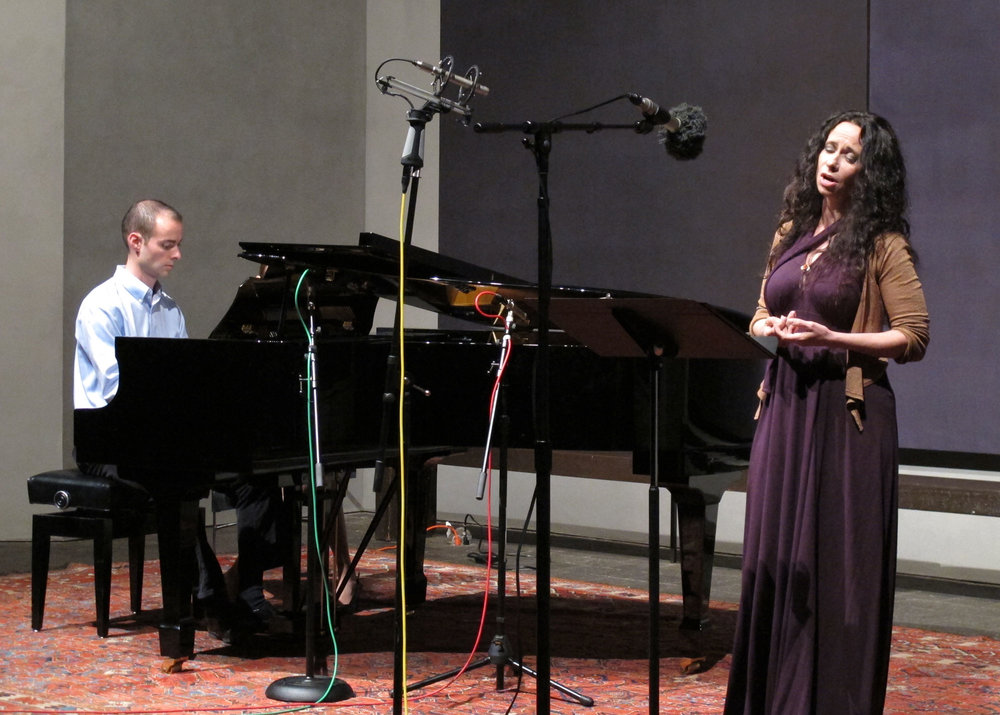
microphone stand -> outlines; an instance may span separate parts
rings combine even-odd
[[[549,319],[552,267],[552,237],[549,213],[548,174],[553,134],[568,131],[582,131],[591,133],[604,129],[625,129],[637,131],[637,124],[565,123],[558,121],[539,123],[529,121],[518,124],[496,123],[476,123],[473,128],[478,133],[499,133],[517,131],[527,135],[521,143],[534,154],[539,185],[538,204],[538,311],[539,317],[534,408],[536,417],[535,434],[535,457],[537,514],[536,518],[537,538],[537,674],[536,715],[549,715],[551,706],[550,691],[551,682],[549,623],[551,571],[551,481],[552,447],[550,439]]]
[[[426,125],[433,117],[434,105],[428,101],[422,109],[411,109],[407,114],[407,119],[410,125],[401,162],[404,167],[402,177],[402,192],[407,195],[407,210],[401,249],[404,255],[403,263],[405,271],[405,254],[412,241],[412,235],[416,202],[423,159],[424,132]],[[391,410],[399,395],[395,394],[398,384],[399,357],[398,352],[402,305],[397,302],[394,318],[393,336],[389,351],[383,394],[383,407],[381,423],[378,456],[375,463],[374,482],[374,491],[379,492],[382,486],[388,440],[388,429],[391,422]],[[405,290],[405,286],[400,286],[400,290]]]
[[[497,575],[497,601],[496,632],[491,640],[485,657],[467,667],[462,666],[407,686],[409,692],[453,677],[465,671],[470,671],[492,665],[496,667],[496,691],[504,689],[504,669],[507,665],[534,678],[540,679],[537,672],[511,656],[506,635],[506,612],[505,608],[506,584],[507,487],[509,430],[510,419],[506,404],[505,385],[500,374],[499,401],[500,406],[498,451],[499,457]],[[508,311],[504,336],[497,368],[499,372],[504,369],[511,338],[510,332],[513,326],[513,311]],[[545,680],[552,687],[587,707],[594,705],[594,700],[556,681]],[[484,456],[484,463],[477,489],[476,499],[483,500],[491,444],[488,436]]]
[[[405,258],[407,249],[411,245],[417,195],[421,170],[423,165],[424,129],[436,112],[443,110],[437,102],[429,101],[419,109],[410,109],[407,113],[409,128],[401,161],[403,166],[402,189],[407,198],[406,218],[401,246],[404,275],[399,290],[405,293]],[[396,306],[392,340],[387,361],[378,457],[375,464],[374,491],[378,493],[382,486],[388,440],[389,426],[392,422],[392,408],[398,400],[406,400],[406,395],[397,394],[399,384],[401,323],[403,306],[401,297]],[[402,695],[404,690],[403,667],[403,593],[404,585],[401,577],[403,562],[402,549],[396,548],[396,568],[393,677],[393,715],[401,715],[403,711]],[[406,465],[406,436],[404,433],[399,458],[399,465]],[[399,498],[405,499],[402,489]]]
[[[433,92],[428,92],[390,76],[376,75],[376,85],[383,94],[402,97],[412,107],[407,113],[409,128],[401,160],[403,166],[402,189],[408,200],[404,234],[401,239],[402,265],[400,284],[400,296],[397,302],[393,332],[393,341],[387,362],[379,452],[375,467],[374,487],[377,493],[382,486],[391,405],[398,399],[405,400],[405,395],[395,395],[394,391],[399,383],[399,355],[393,353],[398,347],[401,351],[401,322],[405,290],[405,256],[411,243],[418,185],[423,162],[424,130],[435,114],[455,111],[468,118],[471,112],[468,103],[478,86],[478,69],[467,79],[471,86],[459,92],[458,101],[443,97],[442,92],[451,78],[452,59],[448,57],[440,62],[444,76],[440,76],[435,67],[432,72],[436,75]],[[397,564],[393,690],[393,715],[401,715],[403,710],[402,698],[405,686],[403,675],[403,591],[405,587],[401,578],[403,559],[402,549],[397,549]],[[416,109],[399,91],[427,100],[421,108]],[[401,436],[400,465],[406,465],[406,433]],[[399,498],[405,499],[401,488]],[[485,87],[479,93],[486,93]]]
[[[305,629],[305,674],[301,676],[290,676],[274,681],[267,689],[265,694],[272,699],[287,702],[336,702],[352,698],[356,695],[350,685],[341,679],[327,676],[317,676],[317,659],[316,649],[317,633],[321,624],[319,606],[315,594],[321,563],[315,536],[323,533],[322,512],[316,503],[316,491],[324,486],[322,455],[320,448],[319,405],[317,378],[315,331],[315,306],[310,300],[309,311],[308,345],[306,355],[311,417],[313,431],[311,437],[314,456],[312,493],[307,501],[308,522],[312,527],[312,535],[308,540],[307,559],[307,592],[308,596]],[[326,673],[325,660],[322,664],[322,671]]]

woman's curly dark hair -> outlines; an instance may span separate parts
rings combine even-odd
[[[810,139],[799,158],[795,175],[784,191],[784,204],[778,220],[778,229],[783,237],[771,252],[771,261],[776,260],[800,235],[815,230],[821,214],[822,198],[815,183],[819,156],[832,129],[842,122],[852,122],[861,129],[861,143],[860,168],[852,187],[850,204],[827,251],[831,264],[841,264],[861,272],[874,248],[876,237],[887,232],[898,232],[909,240],[910,226],[904,215],[906,211],[905,168],[897,137],[889,122],[880,116],[864,111],[850,110],[831,115]]]

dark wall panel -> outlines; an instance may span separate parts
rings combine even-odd
[[[477,62],[487,74],[494,94],[476,104],[477,120],[546,120],[629,91],[638,91],[668,105],[684,101],[704,106],[710,121],[704,155],[693,162],[679,163],[665,156],[652,138],[619,133],[556,136],[550,179],[557,282],[632,289],[690,297],[746,311],[752,306],[762,261],[783,187],[806,134],[828,113],[849,106],[867,106],[887,116],[898,129],[908,163],[913,233],[932,316],[932,345],[924,362],[890,370],[900,403],[901,445],[913,449],[996,454],[1000,408],[996,309],[1000,288],[991,271],[1000,261],[996,116],[1000,115],[1000,53],[991,33],[1000,23],[1000,6],[991,0],[955,0],[921,4],[904,0],[861,0],[822,7],[792,0],[754,3],[709,2],[473,3],[443,0],[442,47],[462,67]],[[519,147],[520,136],[480,136],[447,122],[443,132],[441,250],[531,278],[535,273],[535,174],[531,155]],[[596,121],[630,121],[634,108],[616,104],[592,115]]]
[[[476,121],[545,121],[634,90],[669,107],[684,102],[703,106],[710,122],[703,156],[681,163],[668,156],[653,135],[640,136],[630,131],[556,134],[551,156],[550,186],[556,283],[627,289],[688,297],[747,311],[752,310],[782,191],[808,133],[833,110],[866,105],[867,9],[865,0],[840,2],[823,8],[796,0],[773,0],[766,2],[627,0],[588,2],[512,0],[503,3],[442,0],[442,53],[454,55],[459,70],[478,63],[493,93],[474,102]],[[533,155],[521,147],[521,134],[479,135],[446,116],[442,122],[441,251],[529,278],[536,276],[536,177]],[[622,101],[574,121],[632,122],[640,118],[635,106]]]
[[[931,310],[932,342],[924,362],[894,370],[894,383],[901,408],[901,442],[905,447],[1000,454],[1000,373],[998,369],[1000,284],[995,271],[1000,262],[1000,199],[1000,143],[997,118],[1000,114],[1000,53],[994,33],[1000,25],[1000,5],[994,0],[941,0],[927,3],[898,0],[872,1],[871,109],[889,117],[900,135],[907,163],[914,243],[921,256],[920,271]]]

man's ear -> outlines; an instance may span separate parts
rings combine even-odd
[[[138,253],[140,248],[144,241],[143,236],[137,232],[133,232],[127,235],[126,242],[130,253]]]

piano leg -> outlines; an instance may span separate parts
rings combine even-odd
[[[687,487],[667,486],[677,509],[680,544],[683,603],[683,618],[680,628],[688,630],[703,630],[709,624],[709,605],[718,509],[718,501],[701,491]]]
[[[192,600],[196,570],[194,560],[198,529],[201,521],[199,503],[195,497],[161,498],[156,500],[158,525],[158,544],[161,574],[163,611],[159,631],[160,653],[165,659],[163,670],[168,673],[178,670],[184,661],[193,657],[195,624],[192,609]]]
[[[423,569],[425,556],[427,528],[436,521],[436,501],[437,467],[442,458],[435,457],[430,459],[410,458],[410,468],[417,479],[412,481],[406,495],[408,501],[405,543],[406,547],[403,554],[406,577],[405,585],[408,604],[420,604],[426,601],[427,579]]]
[[[742,475],[742,471],[690,475],[685,483],[668,483],[662,484],[670,493],[677,510],[680,542],[683,602],[683,617],[681,629],[702,631],[709,624],[709,605],[719,504],[725,491]]]
[[[406,576],[405,587],[408,607],[424,603],[426,599],[427,581],[423,568],[426,545],[426,529],[436,520],[436,484],[437,466],[444,456],[434,456],[429,458],[415,450],[415,454],[410,454],[408,462],[409,481],[406,491],[406,504],[405,547],[402,555]],[[398,541],[399,527],[399,510],[397,498],[398,476],[394,469],[392,478],[383,483],[382,491],[378,495],[379,505],[370,527],[359,547],[359,552],[367,543],[376,530],[380,538],[387,541]],[[360,557],[356,553],[355,562]]]
[[[680,628],[689,656],[682,659],[681,670],[686,674],[704,672],[721,654],[710,654],[703,637],[710,621],[710,600],[718,510],[723,493],[743,472],[725,472],[712,474],[690,476],[687,484],[665,484],[677,508],[680,545],[683,606]]]

